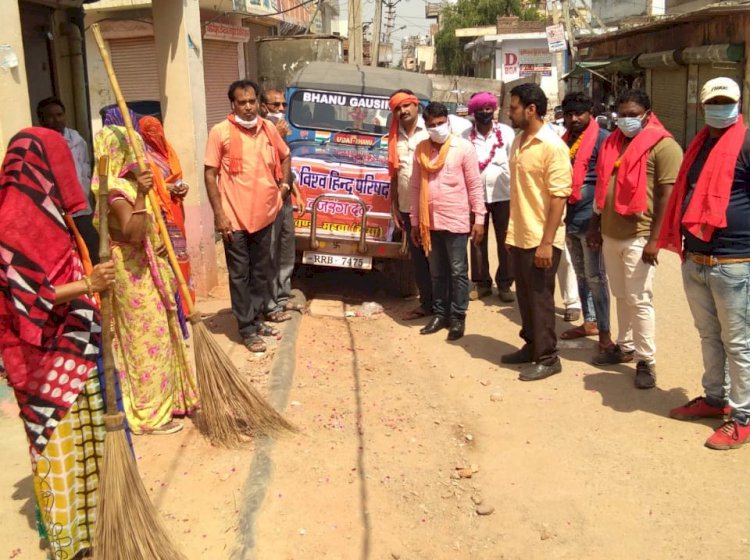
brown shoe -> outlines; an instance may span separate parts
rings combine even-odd
[[[593,358],[593,365],[611,365],[632,362],[634,358],[634,351],[624,352],[618,345],[614,345],[607,348],[600,348],[599,354]]]

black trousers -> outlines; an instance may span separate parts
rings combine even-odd
[[[561,249],[553,248],[553,266],[545,270],[534,266],[534,256],[537,248],[525,249],[511,247],[511,257],[516,283],[516,295],[522,322],[521,337],[530,349],[534,362],[548,365],[556,361],[558,352],[555,328],[555,310],[554,297],[556,273],[562,253]]]
[[[223,241],[229,277],[230,294],[232,310],[238,324],[240,336],[244,339],[257,333],[265,306],[270,297],[269,290],[269,280],[273,273],[271,254],[273,236],[272,231],[273,223],[256,232],[236,231],[232,233],[232,242]]]
[[[506,201],[486,203],[487,212],[484,223],[485,227],[485,234],[479,246],[470,243],[470,260],[471,282],[483,287],[491,287],[493,282],[489,269],[488,240],[489,235],[488,226],[491,217],[497,245],[498,265],[494,280],[499,289],[509,290],[514,280],[509,253],[505,246],[506,237],[510,215],[510,202]],[[471,220],[472,226],[474,222],[474,216],[472,212]]]
[[[91,262],[94,266],[99,263],[99,237],[98,232],[94,227],[92,221],[93,216],[90,213],[89,215],[75,216],[73,219],[79,232],[85,243],[88,249]]]

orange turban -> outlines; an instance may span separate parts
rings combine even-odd
[[[397,146],[399,122],[395,117],[391,121],[388,137],[388,155],[389,171],[392,176],[398,173],[399,165],[399,159]],[[415,95],[402,92],[397,92],[390,97],[389,102],[389,108],[393,113],[398,108],[407,104],[419,104],[419,100]]]

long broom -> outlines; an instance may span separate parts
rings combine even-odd
[[[162,242],[166,248],[170,264],[177,279],[182,296],[188,307],[188,318],[193,328],[198,387],[201,401],[201,424],[209,440],[216,446],[234,447],[243,442],[247,436],[259,434],[276,434],[286,431],[295,431],[294,427],[266,402],[246,377],[241,374],[204,324],[201,315],[197,312],[178,263],[160,211],[160,206],[155,194],[152,190],[148,195],[159,229]],[[130,116],[101,33],[98,24],[92,24],[91,29],[101,55],[118,106],[122,114],[132,148],[135,153],[140,173],[148,169],[140,144],[137,139]]]
[[[112,303],[110,290],[101,293],[101,312],[102,344],[106,394],[106,413],[104,417],[106,432],[100,473],[98,511],[95,527],[94,556],[96,560],[185,560],[172,542],[163,526],[142,482],[126,435],[124,414],[118,411],[117,403],[111,326],[112,314]],[[108,157],[104,156],[99,159],[97,169],[100,179],[99,206],[100,220],[99,232],[100,238],[99,256],[102,263],[110,260],[108,225]]]

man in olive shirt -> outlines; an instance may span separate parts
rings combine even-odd
[[[639,389],[655,388],[655,312],[653,304],[653,283],[659,250],[657,244],[666,206],[682,160],[682,149],[652,111],[649,97],[640,90],[625,90],[618,98],[618,129],[602,144],[597,165],[597,182],[595,198],[595,214],[590,223],[586,241],[592,249],[602,248],[610,289],[617,302],[618,333],[617,344],[600,352],[593,362],[597,365],[613,364],[637,361],[634,384]]]
[[[534,84],[523,84],[512,89],[509,117],[514,127],[523,131],[515,139],[511,149],[510,170],[510,220],[506,240],[510,248],[511,258],[516,284],[516,294],[522,321],[521,336],[526,344],[516,352],[502,356],[501,361],[507,364],[536,363],[520,374],[519,379],[525,381],[540,380],[562,371],[557,349],[554,296],[555,278],[565,241],[565,229],[562,221],[568,197],[571,193],[572,173],[567,144],[541,120],[547,109],[547,98],[539,86]]]

